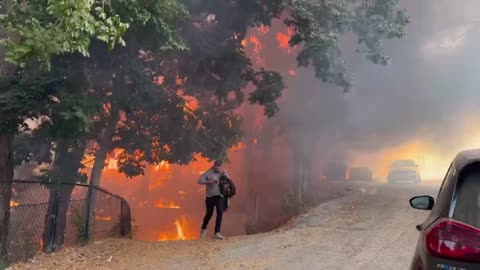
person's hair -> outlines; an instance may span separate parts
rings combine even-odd
[[[223,161],[221,160],[217,160],[214,162],[214,166],[215,166],[219,167],[223,165]]]

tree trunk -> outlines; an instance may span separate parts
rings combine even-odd
[[[0,134],[0,259],[6,258],[7,254],[7,244],[9,224],[10,210],[10,202],[12,194],[12,184],[14,172],[13,157],[13,151],[12,147],[13,143],[13,134]]]
[[[108,152],[112,150],[112,141],[116,131],[117,124],[119,120],[119,110],[115,107],[112,106],[108,120],[106,126],[103,131],[99,144],[99,148],[96,153],[94,162],[90,177],[89,186],[88,198],[88,202],[89,224],[93,224],[95,219],[95,209],[96,203],[97,191],[94,187],[100,186],[100,182],[102,174],[105,164]]]
[[[13,152],[13,138],[15,131],[11,131],[0,130],[0,261],[6,259],[7,253],[8,228],[10,216],[10,202],[12,194],[12,183],[14,175]],[[3,48],[0,51],[0,78],[10,78],[14,76],[16,71],[16,66],[4,62],[5,52]],[[11,4],[12,0],[5,0],[1,2],[0,9],[0,14],[6,14]],[[8,38],[8,32],[2,27],[0,27],[0,38]],[[5,119],[0,115],[2,122],[10,120],[9,119]]]
[[[69,205],[70,207],[70,201],[71,195],[75,186],[70,184],[59,184],[49,190],[50,191],[47,214],[45,217],[45,224],[43,236],[43,241],[44,245],[43,250],[48,253],[53,252],[61,248],[65,243],[65,236]],[[73,240],[75,241],[79,238]]]
[[[73,152],[71,147],[74,143],[61,139],[57,142],[56,155],[53,165],[53,176],[54,184],[50,186],[48,206],[45,218],[43,237],[44,249],[45,252],[52,252],[57,250],[64,245],[66,228],[71,197],[73,191],[75,187],[77,173],[81,166],[81,161],[83,157],[85,148],[81,147],[74,148]],[[80,217],[83,213],[81,208],[79,213],[73,213],[72,218]],[[79,226],[83,224],[74,224]],[[74,223],[74,220],[69,221]]]
[[[270,119],[269,122],[265,123],[266,126],[262,132],[262,138],[261,143],[263,151],[263,161],[268,163],[267,164],[271,166],[272,165],[273,151],[274,130],[273,124],[272,123]],[[269,166],[267,166],[267,169],[270,169]]]

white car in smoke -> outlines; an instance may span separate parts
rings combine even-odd
[[[421,179],[419,171],[419,166],[412,160],[395,160],[391,165],[389,169],[388,176],[388,183],[392,184],[395,183],[420,183]]]

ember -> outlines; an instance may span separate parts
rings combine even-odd
[[[98,216],[98,214],[95,218],[96,220],[101,221],[111,221],[112,219],[112,217],[110,216]]]
[[[158,201],[155,203],[155,207],[158,208],[176,209],[178,209],[181,207],[177,205],[173,202],[168,202]]]
[[[15,207],[20,205],[20,203],[14,200],[11,200],[10,203],[10,207]]]

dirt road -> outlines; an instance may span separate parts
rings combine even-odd
[[[148,242],[121,240],[111,240],[92,244],[83,248],[65,250],[57,254],[37,258],[31,263],[14,266],[13,269],[66,269],[70,270],[85,269],[145,270],[150,269],[186,270],[191,269],[259,269],[264,270],[329,269],[349,270],[362,269],[388,270],[395,269],[403,270],[408,268],[417,237],[415,226],[425,218],[426,212],[416,211],[408,207],[408,199],[415,194],[435,194],[436,188],[424,186],[413,186],[395,187],[361,184],[356,186],[349,196],[322,205],[303,215],[277,231],[260,235],[229,238],[222,241],[214,240],[166,242]]]

